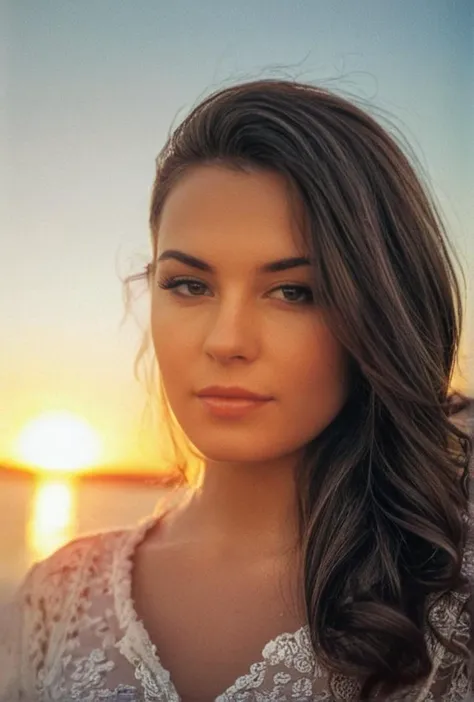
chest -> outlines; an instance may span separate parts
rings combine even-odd
[[[304,622],[296,583],[289,573],[286,564],[269,561],[245,565],[229,562],[216,565],[197,555],[161,553],[157,556],[145,555],[137,559],[134,571],[133,588],[135,607],[160,658],[183,702],[209,702],[228,689],[241,676],[249,673],[251,664],[262,661],[262,648],[282,632],[295,632]]]

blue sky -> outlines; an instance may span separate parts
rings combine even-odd
[[[473,4],[468,0],[252,0],[148,1],[140,0],[12,0],[6,5],[3,121],[1,150],[7,167],[2,175],[5,196],[1,211],[0,312],[3,328],[1,361],[0,460],[9,454],[15,433],[29,416],[49,408],[66,408],[86,416],[108,437],[109,453],[114,461],[153,462],[153,448],[139,447],[138,428],[145,395],[133,378],[133,360],[141,334],[132,321],[120,328],[123,305],[119,276],[139,268],[149,253],[147,212],[156,156],[170,129],[208,92],[231,83],[263,76],[288,77],[322,83],[353,93],[386,111],[414,148],[441,205],[453,241],[463,261],[469,284],[464,368],[469,388],[474,393],[474,286],[468,275],[474,268],[474,111]]]

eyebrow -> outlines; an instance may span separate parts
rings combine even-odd
[[[163,252],[158,258],[158,262],[173,259],[178,261],[184,264],[202,271],[210,273],[216,273],[216,269],[211,265],[203,260],[191,255],[178,250],[169,249]],[[263,264],[258,269],[258,273],[269,273],[278,272],[302,266],[307,266],[311,264],[310,259],[303,257],[290,257],[277,260]]]

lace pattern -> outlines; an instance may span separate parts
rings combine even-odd
[[[11,605],[3,610],[0,623],[0,702],[181,702],[170,675],[161,662],[157,651],[135,611],[131,594],[132,553],[158,518],[153,516],[132,530],[118,530],[81,538],[67,545],[45,561],[33,566]],[[353,702],[360,688],[355,681],[341,675],[328,675],[314,658],[308,625],[293,633],[284,632],[264,646],[261,659],[250,666],[249,670],[216,698],[215,702]],[[460,657],[448,652],[431,634],[427,634],[427,644],[434,663],[432,676],[422,687],[398,693],[391,702],[464,702],[470,692],[467,665]],[[470,640],[469,592],[451,593],[433,606],[429,616],[436,630],[466,646]],[[466,549],[463,566],[464,572],[473,578],[473,531]]]

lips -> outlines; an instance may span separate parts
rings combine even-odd
[[[233,419],[242,419],[247,416],[251,415],[260,408],[269,404],[269,400],[256,400],[253,398],[240,398],[225,396],[210,396],[202,395],[198,398],[202,404],[210,415],[216,418],[228,420]]]
[[[273,399],[271,396],[254,393],[244,388],[236,387],[210,386],[203,389],[196,394],[200,397],[207,398],[220,398],[230,400],[265,401]]]

